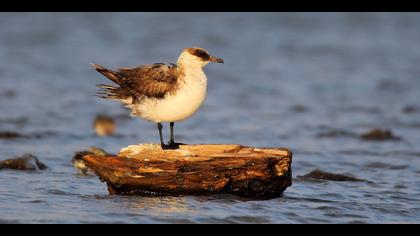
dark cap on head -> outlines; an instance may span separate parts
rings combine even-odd
[[[204,49],[196,47],[192,47],[194,48],[187,48],[186,51],[193,55],[198,57],[202,59],[203,61],[207,61],[220,63],[224,63],[222,59],[212,56]]]

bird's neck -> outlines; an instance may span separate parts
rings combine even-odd
[[[183,78],[187,80],[194,80],[198,79],[201,80],[206,79],[205,72],[204,74],[203,66],[200,64],[189,63],[185,63],[178,61],[177,65],[178,69],[178,71]]]

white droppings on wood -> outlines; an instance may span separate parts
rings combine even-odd
[[[132,175],[129,177],[136,178],[145,178],[145,176],[139,175]]]
[[[130,145],[121,149],[120,152],[121,153],[126,153],[130,154],[126,157],[130,157],[130,155],[135,155],[139,154],[144,151],[147,150],[149,150],[155,148],[160,148],[160,145],[154,144],[138,144],[136,145]]]
[[[179,153],[183,156],[188,157],[194,156],[195,155],[188,150],[179,149],[175,150],[175,151]]]
[[[137,171],[144,173],[151,173],[162,172],[163,170],[159,168],[147,167],[148,168],[141,167],[137,169],[139,170]]]

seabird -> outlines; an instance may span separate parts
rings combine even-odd
[[[206,49],[195,47],[184,49],[177,60],[177,64],[172,64],[157,63],[130,68],[121,68],[115,71],[106,68],[96,64],[91,64],[93,68],[118,85],[118,86],[102,84],[97,84],[102,90],[97,94],[104,99],[113,99],[119,101],[131,110],[131,117],[139,117],[157,123],[160,139],[162,149],[177,149],[180,143],[175,143],[173,130],[174,122],[180,121],[188,118],[194,114],[202,104],[206,96],[207,86],[207,78],[203,69],[209,62],[224,63],[222,59],[217,57],[211,56]],[[170,122],[170,141],[165,145],[162,135],[162,122]]]
[[[95,131],[98,136],[109,136],[114,134],[116,129],[116,125],[115,120],[111,117],[105,115],[101,115],[101,114],[96,116],[93,123],[93,127]]]

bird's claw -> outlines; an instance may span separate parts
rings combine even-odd
[[[179,148],[180,145],[184,145],[184,143],[180,143],[170,142],[167,144],[161,144],[162,149],[164,150],[179,149]]]

